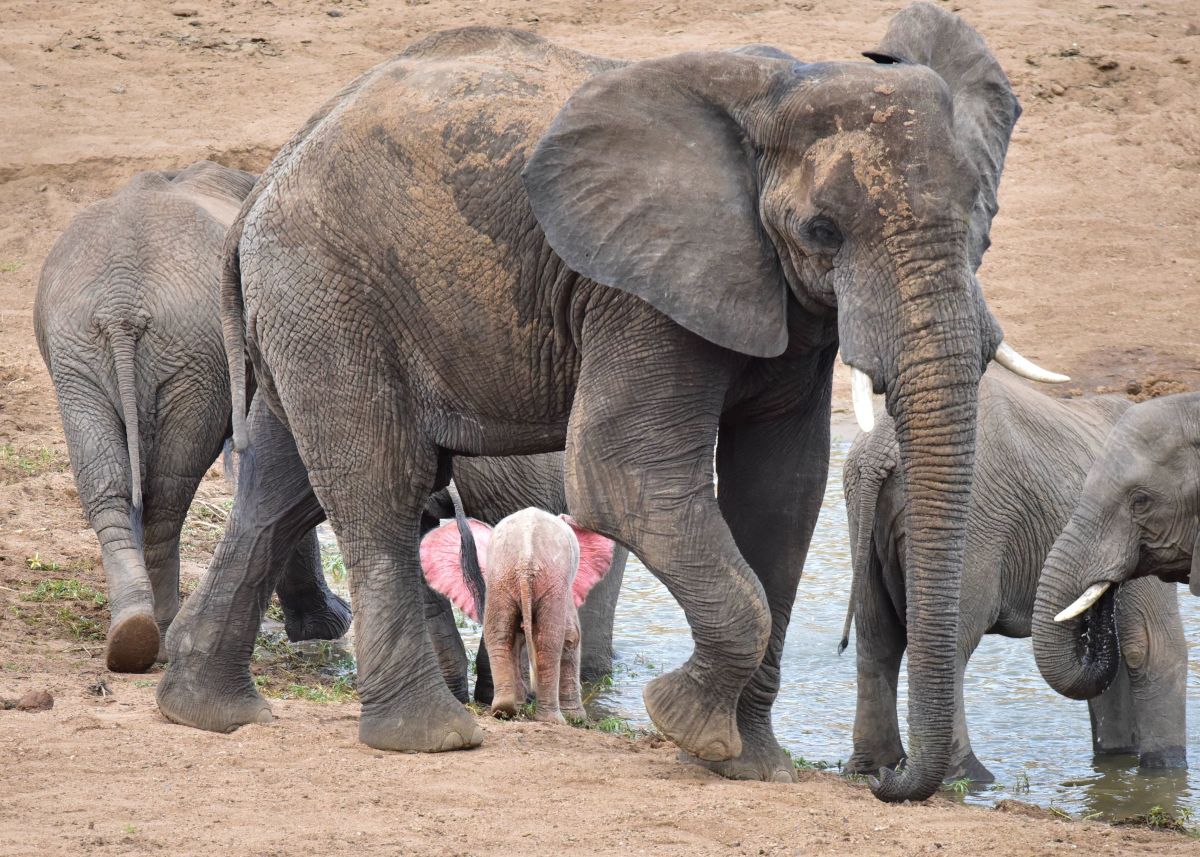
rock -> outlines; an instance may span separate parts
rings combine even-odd
[[[117,94],[124,94],[126,91],[126,86],[118,84],[110,88],[110,92]]]
[[[1050,84],[1050,90],[1054,96],[1059,96],[1065,94],[1066,88],[1059,83],[1055,82]]]
[[[329,10],[327,13],[328,16],[334,18],[342,17],[343,13],[338,10]]]
[[[171,10],[171,14],[176,17],[183,18],[190,18],[198,16],[198,11],[189,7],[176,7]]]
[[[16,703],[15,708],[20,711],[32,712],[52,709],[54,704],[54,697],[46,690],[36,690],[27,692]]]

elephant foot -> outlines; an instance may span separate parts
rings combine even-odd
[[[995,776],[980,762],[972,751],[968,751],[967,755],[962,759],[956,762],[952,761],[943,782],[952,782],[967,779],[976,784],[990,784],[995,782]]]
[[[484,736],[482,730],[471,713],[451,696],[443,683],[435,693],[416,695],[420,701],[408,705],[393,703],[385,705],[373,705],[364,701],[359,728],[359,737],[362,742],[375,749],[402,752],[440,752],[471,748],[481,745]]]
[[[868,776],[876,776],[881,769],[896,770],[904,759],[904,753],[895,751],[883,752],[875,752],[855,750],[851,757],[843,768],[844,773]]]
[[[567,725],[567,721],[560,709],[549,710],[538,706],[535,710],[533,719],[538,722],[542,722],[551,723],[559,725]]]
[[[1159,750],[1142,752],[1139,756],[1138,766],[1139,772],[1148,771],[1176,769],[1187,769],[1187,759],[1186,748],[1178,746]]]
[[[568,723],[586,723],[589,719],[587,713],[581,705],[580,707],[562,707],[561,712]]]
[[[161,638],[158,625],[152,614],[141,612],[130,612],[121,616],[110,625],[106,641],[106,664],[109,671],[127,673],[142,673],[149,669],[159,656]]]
[[[161,713],[172,722],[212,732],[229,733],[246,724],[265,724],[272,721],[270,706],[255,690],[247,672],[244,683],[235,690],[215,690],[224,682],[196,675],[176,659],[164,674],[158,685],[156,699]]]
[[[285,632],[289,641],[294,642],[305,640],[333,640],[342,637],[350,628],[352,617],[350,606],[347,602],[332,592],[325,592],[325,600],[323,604],[316,604],[310,609],[303,611],[294,611],[283,605]]]
[[[706,761],[681,750],[677,757],[680,761],[701,766],[727,779],[788,783],[797,781],[795,765],[791,757],[777,742],[772,734],[759,735],[744,729],[741,734],[742,742],[742,752],[734,758],[722,761]]]
[[[742,747],[733,704],[722,705],[713,690],[700,683],[683,668],[679,668],[656,678],[647,684],[643,692],[644,703],[648,714],[660,732],[684,751],[705,762],[718,762],[733,759],[741,754]]]

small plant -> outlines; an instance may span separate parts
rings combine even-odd
[[[273,596],[265,614],[266,618],[283,623],[285,620],[283,609],[277,597]]]
[[[1012,790],[1013,794],[1028,794],[1030,791],[1030,780],[1027,772],[1022,770],[1017,773]]]
[[[323,548],[321,552],[321,560],[322,568],[327,578],[340,585],[345,582],[347,574],[342,554],[336,549],[327,550]]]
[[[957,797],[965,797],[969,792],[971,788],[972,782],[969,777],[964,777],[944,783],[942,787],[943,791],[948,791]]]
[[[12,444],[0,446],[0,483],[9,483],[25,477],[33,476],[52,471],[59,472],[66,469],[67,461],[65,457],[45,447],[41,447],[31,450],[17,450]]]
[[[0,273],[10,273],[18,271],[24,267],[24,262],[19,260],[5,260],[0,262]]]
[[[39,553],[35,552],[34,556],[26,558],[26,564],[29,569],[37,571],[61,571],[61,566],[58,562],[43,560]]]
[[[1055,806],[1052,801],[1047,809],[1051,814],[1060,819],[1070,821],[1072,818],[1069,813]]]
[[[606,674],[594,682],[585,685],[582,701],[585,705],[593,701],[595,697],[612,689],[614,685],[614,680],[612,674]]]
[[[840,769],[842,765],[841,761],[834,763],[822,760],[811,761],[790,751],[785,749],[785,751],[791,759],[796,769],[806,771],[827,771],[833,769]]]
[[[157,682],[153,680],[140,679],[133,681],[132,685],[136,688],[150,688],[156,686]]]
[[[33,602],[64,601],[81,601],[88,602],[100,608],[108,602],[105,594],[74,578],[68,579],[51,579],[39,581],[33,591],[23,595],[22,600]],[[30,568],[36,570],[58,570],[60,566],[56,563],[46,564],[35,555],[26,561]]]
[[[96,642],[105,640],[105,631],[101,623],[89,617],[74,612],[66,607],[60,607],[55,616],[57,623],[67,631],[73,638],[82,642]]]
[[[126,823],[123,828],[124,833],[128,835],[132,835],[137,833],[137,828],[132,824]]]

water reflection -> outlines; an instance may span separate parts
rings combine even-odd
[[[966,802],[990,804],[1008,797],[1054,807],[1079,815],[1098,814],[1111,819],[1148,814],[1156,805],[1173,814],[1184,809],[1200,815],[1196,790],[1200,779],[1200,660],[1195,659],[1200,638],[1200,599],[1182,597],[1180,607],[1193,659],[1189,665],[1188,708],[1191,771],[1137,773],[1134,757],[1093,759],[1087,704],[1060,697],[1040,679],[1028,641],[986,635],[972,658],[965,681],[968,723],[976,756],[995,774],[996,784],[968,793]],[[844,655],[836,654],[850,589],[850,562],[845,507],[841,494],[841,470],[849,443],[836,441],[833,449],[830,478],[785,645],[782,686],[775,708],[775,729],[781,743],[799,757],[836,763],[849,757],[855,701],[855,657],[853,636]],[[612,687],[596,694],[587,707],[594,717],[619,716],[634,725],[649,726],[640,694],[646,682],[683,662],[693,646],[682,612],[667,590],[632,556],[617,609],[614,642],[617,654]],[[907,669],[901,671],[899,698],[901,723],[906,723]],[[478,640],[478,627],[471,625],[462,631],[471,651]],[[327,530],[322,542],[334,544]]]

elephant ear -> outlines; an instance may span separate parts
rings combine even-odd
[[[575,607],[581,606],[592,588],[603,578],[613,563],[614,543],[609,539],[579,526],[570,516],[565,514],[560,516],[573,529],[579,544],[579,562],[572,586]]]
[[[884,38],[876,50],[863,53],[866,57],[881,63],[909,62],[928,66],[945,81],[953,98],[955,131],[967,159],[979,176],[980,189],[971,218],[969,246],[973,269],[977,269],[988,246],[990,223],[998,210],[997,191],[1012,130],[1022,110],[1006,75],[980,35],[960,17],[924,2],[910,5],[894,17]]]
[[[683,327],[718,345],[753,356],[776,356],[786,348],[786,285],[776,252],[759,218],[754,148],[738,115],[753,115],[752,105],[797,66],[792,62],[756,53],[691,53],[633,64],[597,75],[582,85],[568,100],[540,140],[523,171],[523,180],[535,215],[553,249],[572,270],[601,283],[637,295]]]
[[[462,548],[460,534],[455,521],[449,521],[428,533],[420,542],[420,559],[423,572],[430,587],[446,597],[465,614],[478,623],[482,620],[475,606],[475,599],[462,572],[461,561]],[[492,529],[488,525],[471,517],[468,522],[474,537],[481,568],[486,574],[486,562]]]

